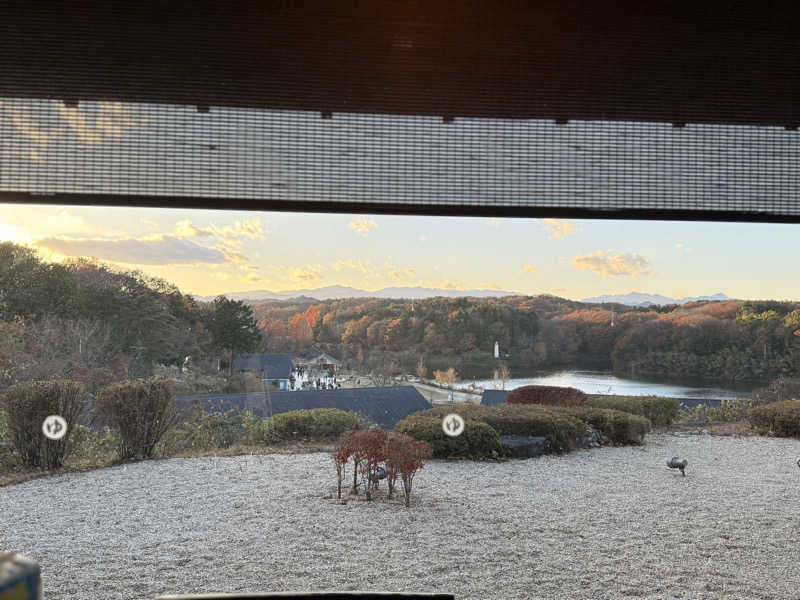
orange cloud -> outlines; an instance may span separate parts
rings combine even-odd
[[[549,238],[563,239],[574,232],[575,228],[573,223],[569,221],[549,218],[544,220],[544,224],[549,234]]]
[[[322,272],[323,270],[321,265],[308,265],[303,267],[289,269],[289,277],[296,282],[306,283],[316,281],[324,278]]]
[[[612,255],[609,251],[600,250],[587,255],[574,257],[572,263],[575,268],[581,270],[589,270],[600,276],[626,276],[637,277],[641,275],[651,275],[653,272],[647,259],[641,255],[630,253],[619,253]]]

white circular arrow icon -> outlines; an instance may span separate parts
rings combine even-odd
[[[42,425],[42,431],[46,437],[52,440],[58,440],[64,437],[67,432],[67,422],[63,417],[56,415],[49,415],[44,421]]]
[[[465,430],[465,421],[459,414],[449,414],[442,420],[442,428],[445,434],[452,437],[458,436]]]

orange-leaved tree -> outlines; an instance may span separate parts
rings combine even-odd
[[[416,440],[406,435],[401,435],[390,445],[391,451],[389,462],[392,466],[392,469],[399,474],[403,484],[406,508],[410,505],[410,499],[414,477],[423,466],[424,460],[432,456],[432,449],[429,443]]]

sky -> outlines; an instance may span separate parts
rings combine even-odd
[[[800,255],[800,225],[781,224],[408,216],[96,207],[0,204],[0,240],[29,245],[38,249],[47,260],[58,261],[77,256],[92,257],[122,269],[136,269],[176,284],[183,292],[203,296],[254,290],[285,291],[339,285],[371,290],[397,286],[418,286],[460,290],[490,289],[529,294],[550,294],[577,300],[592,296],[640,291],[678,298],[722,292],[733,298],[800,300],[800,279],[796,275],[796,257]]]
[[[85,101],[74,107],[55,100],[0,99],[0,192],[48,193],[95,194],[194,196],[247,200],[376,202],[495,203],[523,206],[623,207],[645,199],[650,206],[718,209],[720,202],[751,202],[754,211],[765,198],[793,207],[800,192],[800,137],[785,128],[697,125],[676,128],[659,123],[572,122],[562,126],[546,120],[457,119],[450,123],[431,117],[337,113],[325,120],[316,112],[217,108],[199,113],[196,107]],[[29,205],[0,204],[0,239],[32,245],[50,260],[86,256],[169,280],[184,292],[202,296],[256,290],[287,291],[337,285],[373,290],[401,285],[461,290],[490,289],[527,294],[551,294],[573,299],[637,291],[679,298],[723,293],[735,298],[800,300],[800,285],[795,262],[800,253],[800,225],[780,224],[403,216]]]

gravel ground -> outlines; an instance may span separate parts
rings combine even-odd
[[[0,549],[19,551],[42,563],[46,599],[83,599],[150,598],[163,593],[214,591],[270,591],[343,589],[453,592],[457,598],[738,598],[777,599],[800,598],[800,440],[660,434],[649,436],[644,447],[604,448],[509,463],[430,462],[418,476],[410,510],[398,502],[349,501],[345,506],[325,497],[335,484],[333,467],[326,454],[151,461],[87,473],[53,477],[0,489]],[[690,460],[686,478],[666,468],[665,461],[675,454]]]

